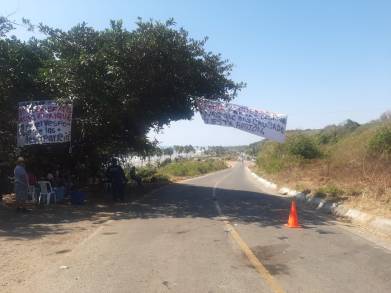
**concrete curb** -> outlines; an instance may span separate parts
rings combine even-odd
[[[354,222],[368,226],[373,229],[391,236],[391,219],[377,216],[366,213],[356,209],[350,208],[340,203],[327,201],[327,200],[311,196],[307,194],[285,187],[278,188],[276,184],[259,176],[247,168],[251,175],[266,188],[276,192],[278,196],[291,197],[295,197],[299,201],[308,205],[319,211],[346,218]]]

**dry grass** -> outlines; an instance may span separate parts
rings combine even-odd
[[[391,216],[391,208],[390,210],[391,202],[391,188],[384,190],[376,190],[367,189],[369,190],[364,189],[360,195],[355,197],[350,197],[346,200],[346,204],[352,207],[372,213],[380,216],[389,217]]]
[[[258,173],[281,185],[287,186],[300,191],[310,192],[315,195],[333,200],[341,200],[352,206],[364,211],[370,212],[387,217],[391,217],[391,194],[390,173],[386,174],[373,174],[373,178],[358,177],[354,177],[353,173],[359,173],[358,171],[344,174],[344,170],[330,168],[329,173],[332,175],[327,177],[324,165],[317,163],[313,164],[308,164],[304,167],[291,168],[275,174],[269,174],[257,169]]]
[[[368,153],[368,144],[371,139],[380,128],[384,126],[384,123],[374,123],[363,125],[352,132],[347,134],[336,143],[323,145],[321,147],[324,157],[314,160],[290,160],[288,155],[279,157],[284,167],[276,172],[272,172],[258,163],[258,172],[267,177],[282,185],[286,185],[297,190],[304,190],[311,191],[312,194],[336,200],[342,200],[351,206],[370,212],[384,216],[391,217],[391,160],[382,156],[373,156]],[[386,124],[391,126],[391,121]],[[270,160],[277,160],[275,157]],[[278,161],[276,165],[281,164]]]

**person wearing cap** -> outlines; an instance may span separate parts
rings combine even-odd
[[[25,206],[25,203],[27,199],[28,195],[28,181],[29,183],[28,175],[25,168],[25,161],[23,157],[19,157],[17,160],[15,169],[14,170],[14,176],[15,180],[14,181],[15,193],[16,197],[17,211],[21,211],[26,212],[27,210]]]

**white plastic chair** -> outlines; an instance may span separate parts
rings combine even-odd
[[[35,186],[33,185],[28,185],[28,193],[31,197],[31,201],[33,202],[37,202],[36,201]]]
[[[49,205],[50,203],[51,196],[54,196],[54,201],[56,204],[56,194],[52,188],[50,181],[39,181],[37,182],[40,187],[40,193],[38,199],[38,204],[40,204],[42,199],[42,198],[46,196],[46,204]]]

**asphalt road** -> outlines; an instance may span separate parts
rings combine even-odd
[[[290,202],[286,199],[274,196],[261,191],[259,186],[241,163],[230,169],[165,187],[132,204],[128,215],[121,214],[114,220],[104,224],[74,250],[64,256],[61,263],[56,263],[39,273],[17,291],[24,292],[231,292],[352,292],[357,293],[378,292],[391,293],[391,252],[353,233],[327,216],[317,214],[309,210],[298,209],[302,229],[290,229],[283,226],[287,220]]]

